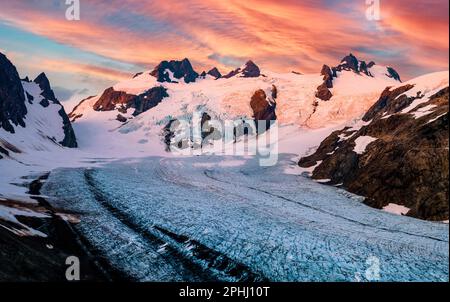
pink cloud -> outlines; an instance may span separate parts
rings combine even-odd
[[[251,58],[265,67],[279,71],[301,70],[307,72],[317,72],[323,63],[334,64],[342,56],[354,49],[359,49],[365,59],[390,63],[402,71],[402,66],[413,66],[417,69],[448,69],[448,15],[441,12],[443,8],[448,7],[448,2],[435,0],[427,2],[426,11],[418,1],[382,1],[382,20],[377,23],[366,20],[364,2],[358,4],[343,1],[334,7],[326,7],[319,1],[300,1],[286,0],[280,1],[258,0],[237,1],[187,0],[183,1],[167,0],[142,1],[138,0],[116,1],[91,0],[88,9],[79,22],[66,22],[62,10],[48,10],[19,1],[10,1],[1,5],[0,18],[18,27],[63,43],[113,59],[150,66],[164,59],[190,58],[199,70],[216,66],[225,70],[233,67],[229,63],[212,59],[218,57]],[[120,13],[131,16],[124,21],[133,22],[133,16],[142,16],[153,22],[168,25],[160,30],[149,28],[147,32],[119,22],[114,17]],[[391,58],[387,55],[377,54],[377,50],[399,53],[396,58],[397,62],[388,62]],[[413,73],[410,68],[405,72]]]

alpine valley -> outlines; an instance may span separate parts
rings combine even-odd
[[[227,72],[214,67],[207,71],[196,71],[188,59],[165,61],[80,102],[70,113],[57,98],[45,72],[34,79],[21,78],[13,63],[0,53],[0,268],[0,280],[8,280],[24,271],[34,272],[23,276],[23,281],[59,280],[63,277],[67,255],[77,255],[82,263],[84,280],[189,281],[449,281],[448,131],[449,71],[427,74],[404,82],[394,66],[382,66],[351,54],[318,67],[315,74],[277,73],[263,69],[251,60],[239,68]],[[272,143],[253,154],[246,151],[245,144],[264,142]],[[233,121],[230,140],[224,139],[226,121]],[[273,165],[260,165],[269,152],[276,157]],[[375,262],[382,272],[375,276],[365,273]],[[187,124],[199,128],[179,139]]]

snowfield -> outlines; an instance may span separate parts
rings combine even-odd
[[[279,165],[262,169],[255,158],[244,158],[212,156],[176,158],[151,157],[139,160],[123,160],[98,168],[60,169],[53,172],[43,188],[43,194],[54,196],[50,201],[53,205],[81,213],[81,221],[76,227],[108,262],[127,273],[131,279],[145,281],[215,280],[236,281],[419,281],[448,281],[448,225],[418,220],[370,208],[361,203],[361,198],[336,188],[319,184],[301,176],[283,173],[283,167],[290,162],[290,155],[284,155]],[[379,262],[379,280],[371,280],[371,275],[366,273],[373,258]]]
[[[182,81],[178,83],[160,83],[147,71],[132,79],[118,83],[113,86],[114,90],[138,95],[153,87],[162,86],[167,89],[168,96],[157,107],[133,117],[131,108],[126,114],[120,113],[128,119],[127,124],[117,121],[118,111],[94,111],[93,106],[100,98],[101,94],[85,101],[73,112],[73,116],[82,115],[73,122],[74,131],[78,134],[78,143],[82,149],[95,153],[107,154],[114,157],[124,157],[123,154],[148,154],[157,148],[153,145],[161,142],[161,131],[173,118],[192,120],[194,112],[207,112],[213,119],[224,120],[252,119],[253,113],[250,103],[252,95],[259,89],[270,92],[274,84],[278,91],[276,112],[278,123],[284,126],[291,125],[305,129],[321,129],[339,126],[351,120],[362,116],[379,97],[385,87],[398,85],[399,82],[386,76],[386,67],[374,66],[371,70],[373,77],[348,71],[339,72],[334,80],[333,96],[330,101],[320,101],[315,96],[317,88],[323,81],[323,77],[318,74],[300,75],[292,73],[278,73],[262,70],[263,77],[251,78],[233,77],[228,79],[220,78],[216,80],[212,77],[198,78],[196,82],[187,84]],[[125,146],[133,145],[133,150],[126,150]]]
[[[378,98],[385,87],[403,85],[386,76],[385,69],[375,66],[372,77],[350,72],[339,72],[333,83],[331,101],[319,101],[315,96],[316,88],[324,81],[320,75],[277,74],[266,71],[259,78],[199,79],[194,83],[158,83],[147,72],[113,87],[137,95],[154,86],[164,85],[169,95],[158,106],[135,117],[129,112],[123,115],[129,119],[125,124],[117,120],[118,111],[99,112],[91,109],[100,96],[86,100],[73,113],[80,116],[73,124],[79,148],[67,150],[57,143],[64,134],[61,127],[56,105],[43,111],[38,102],[41,98],[36,84],[24,83],[24,88],[38,100],[28,104],[27,128],[16,127],[14,136],[0,129],[0,139],[21,149],[0,160],[0,201],[37,202],[27,192],[29,183],[43,173],[51,172],[40,193],[54,208],[76,213],[74,227],[88,244],[91,254],[96,255],[128,276],[130,280],[147,281],[443,281],[449,281],[449,223],[429,222],[394,214],[398,209],[377,210],[363,205],[362,198],[340,189],[313,181],[301,175],[312,172],[313,168],[301,169],[297,164],[300,157],[311,154],[330,133],[347,125],[355,131],[365,124],[359,119]],[[277,86],[278,164],[261,168],[258,157],[217,155],[179,156],[166,152],[161,131],[174,117],[191,119],[195,111],[206,111],[215,119],[252,119],[250,100],[256,90],[270,91],[273,85]],[[448,73],[437,73],[409,81],[418,84],[413,92],[420,91],[428,96],[448,83]],[[17,217],[47,215],[0,205],[0,221],[19,224]],[[373,139],[367,136],[355,146],[355,152],[363,152]],[[47,235],[24,225],[22,235],[43,236]],[[427,114],[433,108],[424,108],[420,114]],[[407,113],[420,104],[416,102],[409,107]]]

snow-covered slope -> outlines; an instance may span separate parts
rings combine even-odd
[[[65,137],[63,126],[63,119],[58,112],[63,108],[62,105],[49,102],[47,108],[40,104],[44,98],[41,94],[41,90],[38,84],[31,82],[21,81],[25,91],[32,99],[28,97],[25,103],[27,109],[27,113],[24,119],[26,126],[24,127],[20,126],[14,127],[14,134],[0,128],[0,145],[9,150],[9,157],[13,159],[17,158],[17,154],[26,153],[43,152],[47,152],[63,148],[61,144]]]
[[[15,67],[4,55],[0,54],[0,196],[5,194],[14,195],[23,191],[12,187],[11,183],[21,183],[20,177],[24,176],[24,171],[30,172],[34,170],[36,166],[45,166],[44,170],[57,163],[63,162],[66,157],[62,154],[70,152],[67,147],[73,148],[77,146],[75,135],[65,110],[55,96],[46,75],[42,73],[32,82],[28,78],[21,80]]]
[[[254,114],[250,105],[251,96],[258,90],[270,91],[274,85],[278,92],[276,103],[276,114],[279,125],[283,127],[289,126],[303,129],[332,127],[361,116],[377,99],[380,93],[386,87],[400,83],[388,75],[386,67],[374,65],[370,69],[370,75],[352,70],[339,70],[333,80],[332,97],[329,101],[322,101],[316,97],[317,87],[324,81],[321,74],[300,75],[295,73],[281,74],[259,69],[252,61],[226,76],[217,79],[207,74],[196,78],[195,82],[176,81],[171,70],[166,70],[171,82],[160,81],[149,72],[144,72],[126,81],[117,84],[112,87],[116,92],[131,95],[140,95],[154,87],[164,87],[169,95],[153,108],[136,116],[128,109],[126,113],[117,105],[113,111],[93,110],[94,105],[103,97],[100,95],[84,101],[70,114],[82,148],[89,148],[100,144],[107,150],[122,153],[124,145],[139,153],[151,152],[160,145],[162,129],[173,119],[180,118],[190,119],[195,111],[205,111],[214,118],[222,120],[252,119]],[[114,101],[119,102],[119,96],[116,96]],[[245,70],[251,65],[251,72]]]
[[[57,99],[45,74],[41,73],[33,82],[28,79],[21,80],[15,66],[0,52],[0,158],[5,157],[12,159],[17,159],[16,155],[24,153],[45,152],[64,147],[76,147],[77,145],[74,133],[67,115],[63,107]]]
[[[449,79],[448,72],[438,72],[423,76],[384,90],[377,101],[360,120],[349,124],[325,138],[315,153],[301,159],[298,164],[311,174],[314,179],[323,180],[332,185],[338,185],[352,192],[367,197],[366,204],[379,208],[389,208],[403,206],[403,211],[409,216],[438,221],[448,220],[448,171],[449,159],[448,155],[449,139],[448,131],[449,87]]]

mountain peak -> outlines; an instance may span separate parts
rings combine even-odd
[[[367,64],[366,61],[361,61],[352,53],[351,53],[343,58],[338,66],[330,68],[328,65],[323,65],[322,69],[320,74],[323,76],[323,83],[317,87],[316,97],[324,101],[327,101],[331,99],[333,95],[329,88],[333,88],[333,79],[338,77],[338,72],[349,71],[353,72],[357,74],[365,74],[366,76],[373,77],[378,76],[379,71],[370,70],[376,65],[374,61],[371,61]],[[399,74],[391,67],[386,67],[386,72],[382,75],[384,76],[401,82]]]
[[[247,78],[254,77],[259,77],[261,74],[259,67],[251,60],[249,60],[241,67],[234,70],[227,74],[224,78],[230,78],[235,76],[241,73],[241,77]]]
[[[167,61],[163,61],[159,64],[155,68],[150,74],[157,78],[158,82],[162,82],[177,83],[177,80],[184,79],[185,83],[189,83],[194,82],[200,75],[196,72],[195,72],[188,58],[184,58],[183,60],[179,61],[175,60]]]
[[[44,72],[42,72],[32,81],[39,85],[42,91],[41,95],[46,99],[54,102],[58,102],[57,101],[56,97],[52,89],[48,78]]]
[[[45,91],[46,90],[50,89],[50,82],[48,78],[44,72],[41,72],[33,81],[33,82],[39,85],[41,89]]]
[[[219,70],[215,67],[213,68],[207,72],[207,74],[212,76],[216,78],[217,79],[222,77],[222,75]]]
[[[332,68],[334,77],[336,72],[345,70],[354,72],[359,74],[362,73],[368,76],[373,77],[373,73],[369,70],[377,64],[373,61],[368,62],[370,63],[366,63],[366,61],[359,60],[356,56],[351,53],[346,56],[341,60],[341,64],[337,66]],[[398,81],[401,82],[400,76],[394,68],[390,67],[386,67],[387,72],[385,75]]]
[[[341,61],[341,65],[342,65],[354,71],[358,72],[359,70],[359,61],[351,52],[350,54],[344,57]]]
[[[389,66],[387,68],[388,74],[387,76],[392,78],[400,82],[401,82],[401,80],[400,76],[396,70]]]

